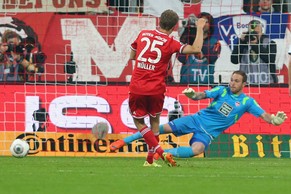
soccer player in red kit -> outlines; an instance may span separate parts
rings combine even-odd
[[[165,153],[159,144],[159,135],[160,115],[163,109],[164,98],[164,94],[166,90],[166,85],[165,81],[166,73],[172,54],[177,52],[187,54],[200,53],[203,42],[203,30],[206,20],[201,18],[196,22],[197,30],[197,35],[193,45],[184,45],[174,38],[169,36],[173,31],[179,20],[177,13],[171,10],[166,10],[161,15],[159,22],[160,29],[154,30],[142,30],[135,41],[131,45],[130,59],[135,60],[135,65],[129,87],[129,108],[135,124],[137,128],[143,136],[148,146],[149,152],[144,166],[160,166],[153,161],[153,157],[154,153],[158,153],[165,162],[170,166],[176,166],[176,163],[173,159],[171,154]],[[149,114],[151,129],[145,124],[144,119]]]

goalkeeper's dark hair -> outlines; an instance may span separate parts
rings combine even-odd
[[[247,76],[245,72],[240,70],[236,70],[238,71],[234,71],[232,74],[232,75],[235,74],[241,75],[243,78],[242,82],[243,80],[243,82],[247,82]]]
[[[160,17],[159,26],[163,29],[168,31],[172,29],[177,24],[179,20],[179,17],[175,11],[171,10],[167,10],[163,12]]]

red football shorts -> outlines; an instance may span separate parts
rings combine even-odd
[[[149,115],[153,117],[157,116],[155,115],[161,113],[163,109],[164,99],[165,98],[164,94],[154,95],[140,95],[129,93],[129,106],[131,115],[135,118],[143,118]]]

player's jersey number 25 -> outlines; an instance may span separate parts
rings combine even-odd
[[[161,46],[165,43],[164,42],[157,40],[151,40],[147,37],[143,37],[141,40],[141,42],[145,42],[146,44],[145,46],[140,53],[137,58],[138,61],[145,62],[145,63],[148,62],[152,64],[160,63],[159,62],[162,57],[162,53],[160,48],[157,46]],[[149,58],[144,57],[145,53],[149,53],[147,52],[152,52],[156,53],[156,58],[155,58],[147,57]]]

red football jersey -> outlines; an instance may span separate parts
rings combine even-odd
[[[131,45],[132,50],[136,51],[135,65],[129,87],[129,91],[132,93],[142,95],[152,95],[161,94],[165,93],[166,89],[166,85],[165,81],[166,73],[172,54],[177,52],[181,52],[184,46],[177,40],[172,37],[169,37],[168,35],[157,30],[142,30],[139,34],[137,38]]]

